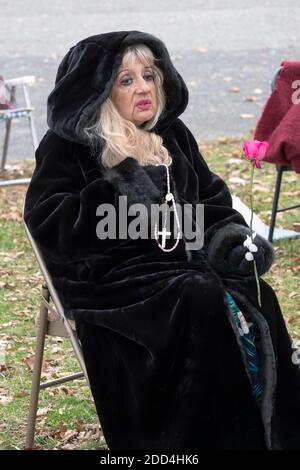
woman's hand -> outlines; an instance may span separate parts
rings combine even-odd
[[[250,277],[254,276],[254,265],[253,260],[249,261],[244,257],[250,250],[243,244],[250,235],[250,229],[242,225],[231,223],[218,230],[211,240],[208,246],[208,259],[213,268],[219,273],[226,276],[243,276]],[[261,275],[268,271],[273,262],[274,256],[274,250],[272,244],[258,234],[253,241],[257,248],[257,252],[251,252],[256,263],[258,274]]]

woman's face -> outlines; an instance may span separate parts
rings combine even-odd
[[[111,95],[111,99],[122,117],[127,120],[133,122],[136,126],[140,125],[149,120],[155,115],[157,108],[157,101],[156,88],[153,71],[150,66],[146,66],[136,59],[128,64],[121,64],[114,82]]]

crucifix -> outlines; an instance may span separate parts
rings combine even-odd
[[[155,223],[154,231],[154,235],[158,245],[160,249],[161,249],[165,252],[170,252],[174,250],[178,245],[181,233],[180,228],[180,224],[178,214],[177,212],[175,199],[173,195],[170,190],[170,176],[169,169],[167,164],[163,163],[164,164],[157,164],[157,166],[161,165],[165,166],[167,174],[167,192],[165,198],[166,203],[171,202],[174,208],[174,212],[176,221],[177,229],[177,236],[175,244],[169,249],[165,248],[166,242],[166,237],[171,236],[171,232],[169,232],[166,228],[167,208],[166,210],[163,224],[164,226],[161,232],[157,230],[159,223]],[[162,245],[160,244],[158,235],[162,235]],[[168,209],[168,204],[166,204]]]
[[[157,235],[162,235],[162,247],[165,248],[166,242],[166,237],[171,235],[171,232],[168,232],[165,226],[162,230],[163,231],[159,231],[158,230]]]

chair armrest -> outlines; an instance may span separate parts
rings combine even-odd
[[[25,84],[31,85],[35,83],[36,81],[36,77],[34,76],[22,76],[24,77],[19,77],[5,80],[5,84],[10,85],[8,86],[13,86]]]

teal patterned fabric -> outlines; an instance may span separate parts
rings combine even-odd
[[[262,388],[260,382],[258,373],[259,371],[259,359],[257,351],[255,344],[254,333],[254,323],[247,323],[242,313],[239,308],[236,304],[232,296],[227,292],[226,293],[227,299],[229,304],[230,310],[237,326],[241,337],[241,341],[245,352],[249,374],[250,374],[253,393],[256,399],[259,400],[262,394]]]

